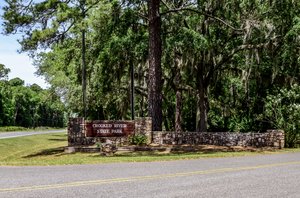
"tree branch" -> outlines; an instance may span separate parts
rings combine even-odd
[[[167,4],[164,0],[161,0],[162,3],[170,10],[171,10],[171,7],[168,5]]]
[[[141,95],[145,97],[148,97],[147,90],[145,88],[137,86],[135,86],[135,91],[136,93]]]
[[[88,11],[100,2],[100,0],[97,1],[88,7],[84,10],[84,14],[86,15]]]
[[[188,11],[192,12],[208,17],[216,20],[220,22],[230,28],[236,31],[243,31],[243,29],[239,29],[234,27],[227,22],[222,19],[207,13],[199,11],[199,10],[192,9],[192,8],[183,7],[181,8],[171,9],[163,13],[161,13],[161,16],[171,13],[175,13],[183,11]]]
[[[231,53],[221,59],[220,62],[213,67],[210,67],[210,69],[206,77],[205,78],[205,82],[209,81],[211,78],[214,72],[215,71],[219,69],[226,63],[236,54],[240,51],[248,49],[260,49],[265,47],[269,45],[269,42],[265,43],[263,43],[255,45],[256,44],[244,44],[239,46],[231,51]]]

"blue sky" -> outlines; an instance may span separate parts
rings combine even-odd
[[[34,74],[36,72],[36,68],[33,66],[32,61],[27,55],[28,54],[23,53],[21,54],[16,51],[21,48],[18,42],[17,43],[17,39],[21,38],[21,34],[15,35],[5,36],[1,34],[0,33],[0,59],[0,63],[5,65],[8,69],[9,67],[11,71],[8,77],[11,79],[17,77],[18,77],[25,81],[25,84],[28,85],[36,83],[37,84],[44,88],[48,87],[48,86],[44,80],[40,77]],[[4,0],[0,0],[0,17],[1,15],[0,22],[1,26],[0,27],[0,32],[1,33],[3,32],[2,21],[3,23],[2,16],[3,13],[2,8],[5,5]]]

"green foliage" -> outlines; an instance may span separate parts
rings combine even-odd
[[[10,69],[5,67],[5,65],[1,64],[0,65],[0,80],[3,79],[7,78],[9,76],[7,76],[10,71]]]
[[[205,0],[193,1],[171,1],[167,0],[160,4],[163,51],[161,59],[162,75],[163,124],[165,130],[173,130],[180,124],[183,131],[196,131],[200,125],[207,125],[207,131],[264,131],[270,128],[285,128],[287,132],[287,142],[293,142],[297,129],[294,118],[298,118],[297,110],[292,100],[283,99],[284,103],[272,103],[273,98],[279,96],[275,90],[282,90],[280,98],[292,98],[297,96],[285,96],[296,88],[291,88],[292,83],[299,87],[300,77],[300,38],[300,7],[298,1],[235,1],[231,0],[221,1]],[[49,121],[54,117],[61,117],[62,104],[58,101],[61,97],[66,105],[67,115],[82,115],[83,110],[81,85],[82,79],[81,58],[81,31],[86,30],[87,88],[88,118],[93,119],[130,119],[130,68],[134,67],[135,99],[135,114],[140,117],[147,116],[149,81],[148,49],[149,45],[148,12],[147,1],[78,1],[53,0],[32,1],[28,4],[23,0],[8,0],[4,10],[4,33],[9,34],[16,32],[21,33],[25,37],[20,41],[23,51],[35,52],[35,64],[38,69],[38,74],[44,76],[51,86],[51,90],[43,91],[34,85],[29,89],[25,87],[20,79],[14,79],[9,82],[5,81],[8,71],[0,67],[1,90],[0,95],[0,124],[12,125],[16,123],[45,123],[40,119],[45,116]],[[269,109],[282,109],[275,115],[280,115],[276,120]],[[262,119],[263,115],[273,121],[268,123]],[[175,122],[176,113],[183,119]],[[45,51],[35,50],[44,47],[49,49]],[[287,113],[291,107],[291,119]],[[181,106],[176,103],[181,100]],[[293,146],[294,142],[286,145]],[[177,97],[178,92],[181,98]]]
[[[271,123],[274,128],[281,129],[285,131],[285,142],[287,147],[292,147],[299,146],[300,136],[300,85],[292,85],[290,89],[284,88],[279,91],[279,93],[272,95],[268,95],[266,99],[265,108],[265,118]]]
[[[96,145],[96,147],[101,149],[102,145],[102,143],[100,142],[98,142],[94,145]]]
[[[20,127],[33,128],[40,126],[61,127],[65,126],[64,119],[64,106],[60,99],[52,89],[44,90],[39,86],[35,84],[28,86],[24,86],[24,81],[19,78],[15,78],[10,80],[0,80],[0,126],[16,126]],[[3,130],[18,130],[18,128],[6,127],[8,128],[3,128]]]
[[[24,127],[18,126],[6,126],[4,127],[0,127],[0,132],[5,132],[20,131],[25,131],[29,129]]]
[[[18,78],[14,78],[8,81],[9,85],[13,87],[22,86],[24,85],[24,80],[21,79],[17,77]]]
[[[138,134],[134,135],[130,137],[129,136],[129,140],[131,144],[140,146],[141,145],[145,145],[147,142],[147,136],[142,134]]]

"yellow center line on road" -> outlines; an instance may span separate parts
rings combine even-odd
[[[25,191],[40,190],[44,190],[62,188],[70,187],[85,186],[97,185],[104,184],[108,184],[124,182],[130,182],[137,181],[150,180],[170,178],[190,176],[199,175],[211,174],[216,173],[235,172],[239,171],[252,170],[266,168],[277,167],[291,165],[300,165],[300,161],[293,161],[295,162],[290,162],[270,164],[260,165],[256,166],[240,167],[226,168],[206,170],[187,172],[176,173],[170,174],[164,174],[156,175],[142,176],[122,178],[105,179],[97,180],[92,180],[73,182],[64,183],[58,184],[42,185],[30,186],[10,188],[0,188],[0,193],[3,192],[12,192]]]

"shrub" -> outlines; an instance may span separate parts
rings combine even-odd
[[[147,142],[147,136],[142,134],[138,134],[131,136],[130,139],[129,138],[131,144],[136,145],[145,145]]]
[[[7,132],[20,131],[24,131],[29,129],[23,127],[17,126],[6,126],[4,127],[0,127],[0,132]]]
[[[265,106],[265,117],[275,128],[279,129],[283,129],[285,132],[285,141],[286,147],[294,147],[298,146],[300,138],[300,85],[294,85],[289,89],[281,89],[277,95],[271,95],[267,96]]]

